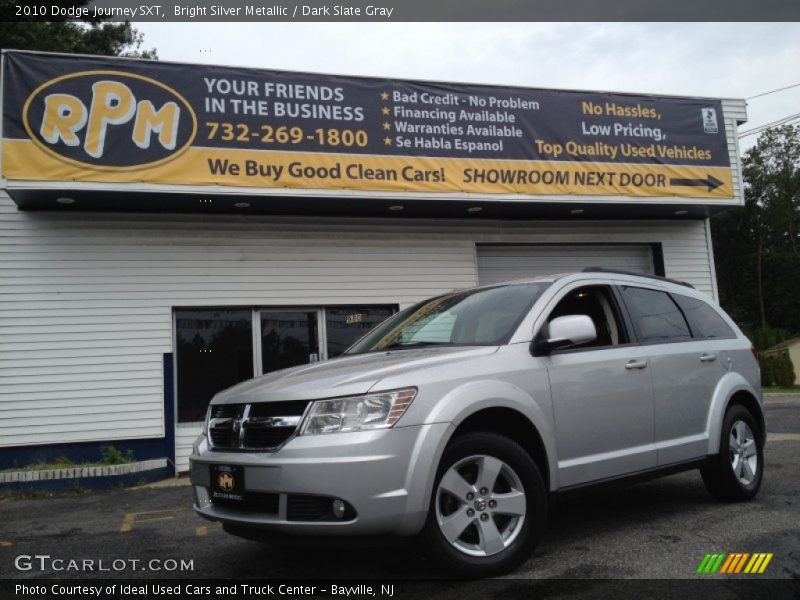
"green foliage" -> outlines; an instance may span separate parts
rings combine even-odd
[[[761,383],[762,387],[774,387],[774,361],[772,356],[760,354],[759,359],[761,370]]]
[[[43,463],[45,462],[30,463],[21,467],[20,467],[16,461],[12,462],[12,467],[0,470],[0,472],[32,471],[37,470],[51,470],[75,466],[86,466],[92,463],[75,463],[67,457],[62,455],[56,458],[51,462]]]
[[[135,462],[135,457],[132,450],[128,450],[124,454],[113,446],[108,446],[103,448],[101,459],[98,464],[109,465],[125,464]]]
[[[764,351],[794,336],[789,330],[770,327],[759,327],[751,329],[744,326],[741,328],[759,352]]]
[[[54,21],[43,21],[32,18],[21,18],[16,16],[15,6],[18,2],[11,0],[0,0],[0,15],[5,16],[0,21],[0,48],[5,49],[31,50],[70,53],[115,56],[134,56],[149,59],[157,59],[156,49],[142,49],[143,35],[131,26],[129,22],[115,23],[104,23],[92,21],[82,22],[73,22],[62,19]],[[88,0],[77,0],[73,1],[57,0],[46,3],[49,10],[50,5],[73,6],[84,6],[89,4]]]
[[[794,367],[788,352],[783,351],[779,354],[777,371],[775,375],[775,382],[777,386],[785,388],[793,386],[795,382],[795,374]]]
[[[794,387],[795,377],[795,371],[788,352],[784,351],[773,354],[760,356],[762,382],[762,386],[770,387],[789,388]]]
[[[41,470],[49,470],[70,467],[79,467],[105,465],[127,464],[137,461],[133,451],[129,449],[123,453],[113,446],[103,447],[100,461],[96,462],[87,462],[75,463],[69,458],[63,455],[56,457],[52,462],[44,463],[31,463],[19,468],[15,460],[11,468],[0,470],[0,472]]]
[[[711,228],[717,267],[717,278],[721,304],[746,331],[773,330],[779,332],[773,339],[790,337],[800,332],[800,253],[800,125],[785,125],[762,133],[755,146],[745,153],[742,163],[745,182],[745,207],[729,210],[713,219]],[[760,350],[773,346],[764,338],[755,343]]]

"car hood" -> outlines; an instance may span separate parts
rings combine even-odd
[[[409,374],[407,385],[415,385],[412,372],[417,369],[438,366],[496,352],[498,346],[482,347],[433,347],[387,351],[340,357],[322,362],[276,371],[260,377],[243,382],[219,393],[212,399],[212,404],[246,403],[297,400],[310,400],[333,397],[364,394],[386,377]]]

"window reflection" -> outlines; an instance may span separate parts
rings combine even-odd
[[[253,308],[212,309],[196,308],[175,310],[177,345],[176,343],[177,416],[178,422],[198,422],[204,420],[209,402],[216,393],[255,376],[254,353],[254,341],[258,333],[253,332]],[[261,372],[266,373],[320,360],[319,323],[319,310],[281,310],[266,309],[257,311],[261,334]],[[327,352],[329,359],[338,356],[376,325],[396,312],[396,306],[368,306],[364,307],[331,307],[326,309]]]
[[[253,377],[252,323],[250,310],[203,310],[176,310],[178,422],[196,422],[204,420],[208,404],[214,394],[235,384]]]
[[[276,370],[309,363],[318,360],[319,356],[317,333],[318,323],[316,311],[300,311],[296,312],[261,312],[261,331],[262,363],[263,373],[268,373]]]
[[[371,307],[332,307],[326,308],[326,320],[327,350],[328,358],[333,358],[340,355],[348,348],[377,325],[396,312],[396,308],[389,306]]]

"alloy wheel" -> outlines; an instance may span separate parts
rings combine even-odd
[[[758,466],[758,457],[756,444],[754,435],[748,424],[741,420],[737,420],[733,425],[730,433],[729,444],[730,459],[733,472],[738,481],[744,485],[748,485],[752,484],[756,477]]]
[[[441,533],[453,547],[465,554],[473,556],[491,556],[510,546],[518,536],[522,528],[527,510],[527,503],[523,486],[519,477],[511,466],[499,459],[486,455],[475,455],[462,459],[450,467],[442,477],[436,492],[436,517]]]

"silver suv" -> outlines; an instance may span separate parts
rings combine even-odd
[[[196,441],[190,463],[197,511],[204,518],[223,522],[224,531],[254,540],[276,532],[296,534],[389,534],[421,537],[430,555],[458,574],[481,577],[509,571],[526,558],[544,533],[548,503],[563,492],[625,478],[655,476],[698,467],[710,494],[727,502],[753,499],[763,477],[765,432],[758,365],[750,343],[733,322],[711,299],[681,281],[589,268],[583,272],[530,279],[448,293],[409,307],[380,324],[339,358],[271,373],[222,391],[211,401],[204,433]]]

